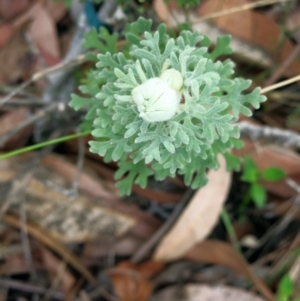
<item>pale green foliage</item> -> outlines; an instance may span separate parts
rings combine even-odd
[[[125,35],[128,40],[129,56],[125,57],[124,53],[113,53],[109,52],[98,54],[97,69],[91,71],[86,80],[86,84],[80,87],[81,91],[90,97],[72,96],[71,106],[77,110],[84,106],[89,109],[86,118],[93,121],[93,135],[96,140],[90,142],[90,151],[104,157],[105,161],[117,161],[119,168],[115,178],[120,180],[117,184],[123,194],[129,194],[133,181],[145,188],[148,176],[153,175],[158,181],[177,174],[183,175],[185,183],[193,188],[204,186],[207,181],[206,168],[218,168],[217,154],[224,153],[229,168],[238,168],[240,162],[227,151],[240,145],[239,130],[235,124],[240,113],[250,117],[252,113],[248,106],[258,107],[265,97],[260,95],[259,87],[249,93],[244,92],[250,85],[252,81],[239,78],[232,79],[234,65],[232,61],[214,61],[220,55],[230,53],[228,37],[220,37],[213,52],[208,52],[209,39],[200,35],[198,32],[182,31],[176,39],[167,37],[165,25],[160,25],[155,33],[150,33],[151,21],[140,18],[137,22],[127,27]],[[171,120],[151,123],[144,121],[139,115],[136,106],[133,102],[131,93],[134,88],[151,78],[160,76],[165,67],[177,69],[183,77],[182,99],[179,112]],[[97,47],[97,41],[90,41],[99,38],[96,33],[89,35],[90,44]],[[140,39],[140,32],[144,33],[144,39]],[[102,35],[102,41],[108,38]],[[205,47],[201,45],[202,40]]]
[[[288,274],[285,274],[281,279],[278,286],[278,290],[276,295],[276,299],[279,301],[300,301],[300,299],[293,299],[292,297],[294,293],[295,289],[295,286],[291,278]]]

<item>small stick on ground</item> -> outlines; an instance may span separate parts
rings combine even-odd
[[[287,147],[296,148],[300,148],[300,135],[296,133],[291,131],[278,129],[273,127],[256,125],[244,121],[236,124],[240,127],[241,137],[248,138],[254,141],[261,140],[266,140],[279,145]]]
[[[31,248],[26,225],[27,221],[26,208],[26,203],[23,196],[22,198],[21,196],[21,201],[20,208],[19,213],[20,211],[20,217],[21,225],[20,230],[21,234],[21,238],[23,249],[24,257],[29,267],[30,272],[32,281],[33,280],[37,280],[37,276],[36,271],[34,267],[33,261]]]
[[[148,241],[144,244],[142,246],[131,258],[131,262],[136,263],[138,263],[144,260],[149,254],[152,250],[172,226],[184,208],[191,198],[194,192],[195,191],[190,188],[189,187],[176,207],[172,214],[166,222],[161,226],[157,232],[152,235]]]
[[[58,269],[57,273],[50,287],[47,291],[43,297],[41,301],[48,301],[52,298],[59,286],[63,278],[67,268],[67,265],[65,261],[63,261],[60,265]]]
[[[300,44],[298,44],[293,50],[287,58],[281,63],[279,67],[266,82],[265,87],[269,86],[275,83],[284,73],[299,54],[300,52]]]
[[[39,286],[31,284],[26,283],[21,281],[9,279],[6,279],[0,278],[0,286],[2,287],[6,287],[11,289],[15,289],[21,291],[30,293],[43,294],[48,290],[44,287]],[[62,292],[56,291],[54,293],[53,291],[52,297],[59,300],[65,300],[64,295]]]

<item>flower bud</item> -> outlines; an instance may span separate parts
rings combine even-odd
[[[151,78],[142,84],[138,86],[132,90],[132,94],[133,100],[136,104],[141,117],[146,121],[151,122],[159,122],[168,120],[172,118],[176,113],[179,107],[180,97],[179,93],[170,87],[167,82],[159,78]]]
[[[167,82],[171,88],[172,88],[178,92],[180,91],[183,85],[183,79],[181,73],[173,68],[166,70],[161,74],[160,78]]]

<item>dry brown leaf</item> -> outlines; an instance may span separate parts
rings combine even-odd
[[[123,214],[129,215],[137,221],[130,231],[133,234],[138,238],[145,239],[154,233],[154,232],[161,224],[158,220],[149,214],[138,209],[135,205],[125,204],[119,201],[120,198],[116,190],[110,190],[106,189],[100,180],[84,172],[83,172],[80,179],[79,188],[81,191],[98,200],[98,202]],[[49,168],[56,171],[66,179],[71,184],[72,184],[77,172],[77,167],[61,157],[56,155],[49,155],[44,157],[43,164]]]
[[[155,190],[150,188],[146,188],[144,189],[139,186],[140,185],[134,184],[132,188],[132,191],[142,197],[146,198],[151,201],[154,200],[159,203],[176,203],[180,201],[181,195],[180,193],[168,192],[166,192],[162,190]]]
[[[80,195],[77,196],[71,201],[69,196],[62,191],[70,186],[63,177],[41,165],[36,171],[36,175],[31,178],[24,192],[26,200],[26,212],[28,220],[32,220],[42,228],[47,229],[53,236],[66,243],[76,243],[97,238],[102,235],[110,235],[115,238],[120,235],[125,233],[137,223],[137,218],[133,215],[127,215],[120,211],[108,208],[91,198]],[[20,171],[25,168],[26,162],[26,156],[17,158],[13,158],[0,161],[0,189],[9,185]],[[11,205],[11,211],[18,211],[18,203]],[[47,186],[47,182],[53,184],[56,189]]]
[[[46,8],[48,13],[51,15],[52,19],[56,22],[60,21],[67,11],[65,3],[63,3],[63,1],[58,2],[51,0],[46,0],[45,5]]]
[[[44,59],[50,67],[51,66],[57,64],[60,60],[60,55],[59,44],[55,24],[51,16],[45,7],[42,3],[38,1],[32,7],[13,22],[14,26],[19,26],[23,23],[31,20],[29,31],[31,36]]]
[[[252,34],[251,30],[253,25],[252,22],[253,16],[251,10],[246,10],[232,14],[225,15],[221,17],[214,18],[209,20],[225,31],[230,32],[234,36],[238,38],[245,39]],[[250,2],[247,0],[224,0],[220,1],[206,1],[202,3],[199,7],[197,11],[199,15],[204,16],[212,13],[221,12],[230,9],[230,8],[242,6]]]
[[[159,190],[146,187],[145,189],[141,188],[138,184],[133,184],[132,188],[132,192],[138,195],[151,201],[154,200],[159,203],[177,203],[181,197],[180,193],[163,191],[163,189]],[[115,184],[114,173],[113,169],[109,168],[108,166],[98,162],[90,159],[86,159],[85,161],[90,168],[95,170],[99,175],[105,179],[109,180],[114,186],[114,191],[116,191]],[[173,181],[177,185],[181,187],[182,182],[175,178],[167,179]]]
[[[190,284],[184,286],[180,285],[172,286],[162,290],[157,294],[152,297],[149,301],[165,301],[169,300],[176,301],[264,301],[263,299],[251,293],[236,288],[224,286],[217,286],[213,287],[206,285],[196,285]]]
[[[13,34],[13,30],[12,26],[11,26],[7,24],[1,24],[0,27],[0,48],[4,47],[8,43],[11,38]]]
[[[173,23],[171,19],[170,10],[165,1],[161,0],[154,0],[153,3],[153,7],[158,16],[160,21],[165,23],[168,27],[172,25]]]
[[[163,268],[163,265],[157,262],[146,262],[140,265],[136,265],[131,263],[127,261],[123,261],[115,268],[109,270],[108,273],[112,280],[114,287],[115,292],[121,301],[147,301],[152,292],[152,285],[149,279]]]
[[[22,255],[20,256],[13,256],[6,259],[5,262],[0,265],[0,275],[3,276],[12,276],[20,274],[25,274],[30,272],[30,268],[22,253]],[[36,262],[34,265],[35,270],[37,268],[41,268],[41,266],[37,266]]]
[[[1,116],[0,121],[0,137],[1,137],[7,133],[15,128],[16,124],[17,124],[23,121],[28,117],[29,111],[27,108],[17,108],[12,111],[7,113],[3,116]],[[3,150],[9,150],[18,148],[24,146],[32,132],[32,126],[29,126],[24,128],[19,132],[12,138],[7,141],[3,147]]]
[[[0,60],[1,64],[0,75],[0,84],[4,84],[13,83],[20,79],[24,76],[31,65],[32,61],[30,53],[28,51],[28,44],[25,38],[25,34],[26,28],[28,24],[23,24],[23,25],[15,29],[11,36],[7,41],[7,44],[3,47],[0,48]]]
[[[83,258],[91,259],[91,260],[103,257],[109,256],[109,254],[113,254],[116,256],[129,257],[133,255],[135,251],[141,247],[145,240],[140,239],[136,237],[132,233],[128,233],[119,238],[115,237],[111,235],[102,236],[98,239],[92,241],[88,241],[84,243],[82,254]]]
[[[113,199],[118,198],[117,190],[112,191],[108,191],[104,185],[102,184],[100,180],[82,171],[79,183],[79,189],[84,192],[94,197],[98,198]],[[65,179],[69,181],[70,184],[73,183],[77,173],[77,166],[69,162],[61,156],[51,154],[44,157],[42,161],[44,165],[62,175]]]
[[[67,262],[72,265],[74,269],[81,273],[86,279],[92,283],[96,283],[96,279],[94,277],[72,252],[69,251],[64,245],[54,238],[46,231],[41,229],[36,225],[30,222],[26,222],[26,227],[29,235],[30,235],[57,253]],[[21,229],[22,225],[20,221],[20,218],[11,214],[4,214],[2,218],[4,222],[16,228]]]
[[[211,240],[206,240],[206,241],[199,243],[186,253],[184,257],[187,259],[197,261],[201,261],[206,263],[223,265],[232,269],[238,273],[243,275],[250,279],[266,300],[272,301],[276,300],[274,296],[268,287],[264,284],[262,280],[257,277],[253,272],[247,262],[234,250],[232,246],[227,243]]]
[[[107,200],[85,196],[80,194],[71,201],[69,196],[63,191],[70,188],[71,180],[66,179],[57,173],[50,170],[41,164],[36,171],[36,175],[31,179],[25,191],[26,203],[26,213],[29,220],[33,220],[42,228],[46,229],[56,238],[66,243],[78,243],[88,240],[94,240],[105,235],[109,235],[115,244],[111,245],[117,251],[125,245],[128,251],[137,249],[134,246],[138,247],[159,228],[161,222],[151,215],[139,209],[134,204],[126,204],[116,199],[111,199]],[[9,186],[15,177],[22,169],[26,168],[26,162],[35,154],[27,154],[4,160],[0,160],[0,189]],[[125,240],[118,241],[118,237],[126,233],[134,238],[133,245],[122,236]],[[105,248],[99,249],[99,257],[101,254],[101,250],[107,254],[111,251],[106,243]],[[11,211],[16,210],[18,213],[18,203],[11,205]],[[57,189],[49,187],[50,183]]]
[[[28,0],[1,0],[0,3],[0,14],[3,19],[6,20],[10,19],[21,13],[28,8],[32,1]]]
[[[282,31],[280,26],[270,17],[254,11],[252,10],[246,10],[234,13],[211,19],[211,21],[224,31],[234,36],[255,46],[261,47],[263,49],[273,58],[275,62],[279,64],[287,58],[294,49],[294,45],[290,40],[286,40],[281,44]],[[243,5],[249,3],[249,1],[243,0],[224,0],[220,1],[205,1],[200,6],[197,13],[202,16],[212,13],[219,12]],[[298,60],[294,60],[290,67],[286,69],[285,75],[290,76],[299,75],[300,61]]]
[[[188,205],[181,215],[179,219],[170,231],[161,242],[155,252],[154,257],[155,260],[164,261],[169,261],[179,257],[196,244],[204,239],[210,232],[218,220],[224,203],[226,200],[230,186],[231,178],[231,174],[227,171],[224,156],[219,156],[220,168],[216,171],[211,169],[208,173],[208,184],[197,191]]]

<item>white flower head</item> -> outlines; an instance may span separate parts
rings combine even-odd
[[[160,78],[151,78],[142,84],[138,86],[132,90],[132,94],[133,100],[136,104],[141,117],[146,121],[151,122],[159,122],[168,120],[172,118],[176,113],[178,109],[180,101],[180,94],[172,88],[170,87],[168,83]]]
[[[178,92],[180,91],[183,85],[183,79],[181,73],[177,70],[173,68],[165,70],[161,75],[160,78],[167,82],[171,88],[172,88]]]

